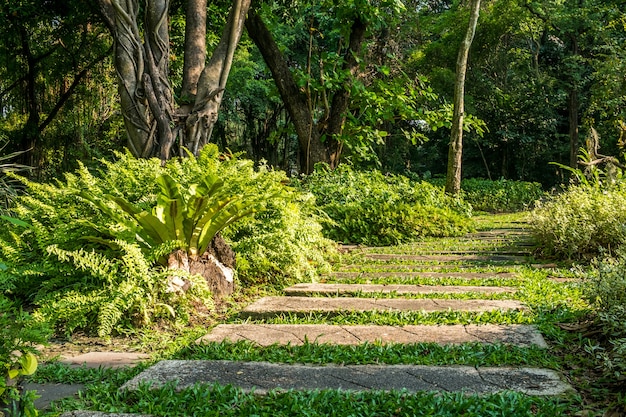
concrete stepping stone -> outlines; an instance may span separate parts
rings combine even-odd
[[[338,314],[345,312],[385,311],[390,312],[413,311],[434,312],[441,311],[482,312],[498,310],[525,310],[524,306],[517,300],[482,300],[434,299],[383,299],[344,297],[339,298],[321,297],[264,297],[243,309],[240,313],[240,317],[257,319],[268,318],[283,314],[291,314],[300,315],[315,312],[322,312],[330,314]]]
[[[150,358],[148,354],[129,352],[114,352],[106,351],[104,352],[90,352],[74,356],[66,357],[62,357],[59,362],[69,365],[71,367],[78,367],[97,368],[101,367],[106,368],[119,368],[136,365],[142,361]]]
[[[60,415],[60,417],[153,417],[150,415],[141,414],[119,413],[108,413],[93,411],[84,411],[80,410],[78,411],[74,411],[66,412]]]
[[[300,283],[284,289],[285,296],[307,296],[319,294],[328,295],[344,295],[361,293],[366,294],[387,294],[408,295],[431,294],[458,294],[471,292],[475,293],[492,294],[512,293],[518,290],[512,287],[478,286],[414,285],[386,284],[334,284],[312,283]]]
[[[388,326],[364,325],[322,325],[312,324],[300,325],[278,324],[224,324],[217,326],[208,334],[195,341],[199,344],[228,341],[232,342],[247,341],[263,346],[278,344],[302,345],[307,342],[312,343],[340,345],[358,345],[366,342],[373,343],[402,343],[406,344],[425,343],[437,343],[442,345],[468,343],[496,344],[500,343],[522,347],[536,346],[547,349],[547,344],[535,326],[525,325],[444,325],[440,326],[422,325]]]
[[[34,401],[34,405],[38,410],[42,410],[48,408],[52,402],[69,397],[74,397],[77,393],[86,387],[82,384],[73,384],[51,383],[26,383],[22,385],[26,391],[36,391],[38,397]]]
[[[473,279],[507,278],[514,278],[517,274],[509,272],[430,272],[402,271],[401,270],[394,272],[387,271],[375,272],[345,272],[343,271],[333,272],[328,276],[335,278],[374,278],[397,277],[412,277],[435,278],[450,278]]]
[[[403,260],[427,262],[456,262],[460,261],[465,262],[501,262],[524,263],[528,263],[528,258],[524,256],[496,255],[420,255],[398,254],[383,254],[367,253],[362,255],[364,259],[385,261],[392,260]]]
[[[170,382],[176,382],[176,389],[180,390],[191,387],[196,383],[231,385],[248,392],[252,391],[258,394],[265,394],[272,390],[314,390],[337,389],[355,391],[384,390],[382,391],[401,390],[412,393],[423,391],[450,392],[462,392],[470,394],[488,394],[506,391],[515,391],[530,395],[560,395],[572,389],[569,385],[562,381],[556,371],[534,368],[517,368],[509,367],[479,368],[468,366],[450,366],[444,367],[412,365],[327,365],[323,366],[301,365],[292,365],[258,362],[183,360],[169,360],[160,362],[136,376],[122,386],[121,390],[136,390],[141,382],[150,383],[156,388]]]

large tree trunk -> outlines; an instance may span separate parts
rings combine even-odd
[[[445,192],[454,195],[459,194],[461,185],[462,147],[464,112],[464,97],[465,79],[470,48],[473,40],[479,16],[480,6],[480,0],[472,0],[470,20],[466,34],[458,54],[456,69],[456,77],[454,95],[454,107],[448,158],[446,183]]]
[[[262,19],[255,10],[251,10],[246,23],[246,27],[251,38],[259,49],[272,74],[279,92],[294,125],[299,144],[301,159],[300,169],[306,173],[312,172],[315,164],[319,162],[326,162],[333,168],[338,165],[341,152],[341,145],[337,139],[342,132],[350,102],[350,89],[351,79],[347,80],[339,91],[335,92],[326,118],[317,123],[314,122],[312,106],[309,98],[297,85],[288,63]],[[360,52],[365,36],[367,25],[357,17],[352,25],[349,42],[344,58],[343,70],[349,72],[353,77],[360,67],[357,58]],[[320,140],[325,135],[325,142]]]
[[[128,147],[134,155],[141,157],[157,156],[165,161],[174,155],[173,149],[177,138],[179,147],[185,146],[195,154],[208,142],[215,122],[232,63],[235,49],[241,35],[250,0],[234,0],[223,35],[209,62],[205,66],[206,34],[206,0],[188,0],[183,83],[183,105],[176,110],[169,78],[169,35],[168,22],[169,0],[145,0],[145,21],[141,24],[139,0],[99,0],[99,5],[105,22],[113,35],[115,47],[115,64],[119,80],[119,91],[128,139]]]
[[[350,90],[352,78],[350,78],[345,81],[342,89],[336,92],[333,96],[328,123],[326,145],[329,156],[331,168],[335,168],[338,164],[341,153],[341,147],[337,138],[341,135],[346,119],[346,113],[348,110],[350,102]],[[349,72],[353,78],[357,73],[359,68],[359,63],[356,57],[359,55],[365,36],[367,25],[357,17],[353,23],[351,30],[348,48],[344,56],[343,70]]]
[[[187,116],[185,146],[197,155],[200,149],[208,143],[217,118],[228,76],[232,65],[235,49],[241,36],[251,0],[234,0],[227,23],[219,43],[209,61],[202,71],[198,81],[197,94],[192,112]]]
[[[273,76],[276,85],[295,128],[299,143],[301,159],[301,168],[303,172],[308,173],[312,172],[315,162],[330,162],[325,149],[321,142],[319,132],[313,121],[312,113],[306,96],[297,85],[287,62],[266,25],[255,10],[250,10],[246,23],[246,27],[249,35],[259,49],[265,61]]]
[[[185,103],[193,103],[197,94],[198,81],[206,62],[206,32],[207,0],[190,0],[187,4],[185,28],[185,43],[184,60],[183,77],[181,93],[181,100]]]
[[[217,116],[236,47],[241,35],[251,0],[234,0],[223,34],[209,62],[205,64],[206,50],[206,0],[187,0],[187,18],[183,83],[183,104],[177,109],[169,79],[169,0],[145,0],[144,7],[140,7],[140,0],[98,0],[102,15],[113,36],[115,48],[115,67],[118,73],[119,89],[129,148],[136,157],[158,156],[163,162],[175,155],[174,148],[178,145],[180,155],[184,155],[183,145],[197,155],[203,146],[208,143]],[[193,258],[183,251],[171,253],[168,260],[171,270],[181,269],[189,273],[203,275],[218,298],[232,293],[234,286],[233,277],[234,255],[222,238],[216,238],[207,252]],[[169,281],[170,291],[184,290],[189,283],[173,273]],[[141,24],[141,15],[145,20]]]

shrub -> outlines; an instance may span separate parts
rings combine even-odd
[[[414,182],[403,176],[391,175],[384,175],[378,171],[364,172],[356,171],[344,164],[332,171],[324,167],[318,167],[315,172],[303,180],[304,187],[312,192],[316,199],[317,205],[328,217],[323,221],[324,231],[329,238],[346,243],[353,243],[373,245],[387,245],[410,241],[427,236],[451,236],[463,234],[469,230],[470,226],[471,207],[457,199],[445,195],[443,189],[424,182]]]
[[[266,209],[227,228],[224,232],[224,237],[232,243],[232,247],[238,255],[237,260],[237,269],[240,280],[245,284],[257,284],[266,283],[278,286],[282,286],[295,282],[310,281],[316,278],[319,272],[330,272],[330,265],[326,260],[336,254],[336,244],[323,236],[321,226],[315,214],[314,198],[310,194],[296,193],[293,199],[278,199],[268,202]]]
[[[0,293],[0,416],[4,412],[11,416],[37,416],[36,410],[35,410],[31,393],[23,393],[20,386],[20,377],[34,373],[37,367],[35,344],[45,343],[49,334],[49,329],[44,325],[33,320],[31,316]]]
[[[196,276],[185,277],[194,282],[190,290],[181,294],[168,291],[167,255],[176,249],[203,250],[206,234],[216,232],[242,215],[266,209],[274,213],[275,219],[291,218],[291,224],[300,226],[293,216],[309,214],[298,210],[299,193],[283,185],[288,182],[284,173],[261,168],[255,171],[252,161],[218,155],[215,145],[208,145],[198,158],[186,158],[169,161],[163,168],[158,160],[137,159],[128,154],[119,154],[115,162],[103,162],[103,168],[95,174],[82,167],[55,184],[40,184],[21,178],[29,194],[19,198],[0,235],[0,256],[5,264],[0,270],[0,290],[7,291],[39,306],[35,314],[49,321],[59,330],[69,334],[78,329],[94,329],[102,336],[131,329],[165,317],[186,320],[193,306],[199,303],[211,307],[211,296],[205,281]],[[311,273],[310,258],[323,265],[321,233],[315,238],[295,244],[286,240],[296,238],[296,234],[285,234],[268,249],[257,248],[267,234],[276,233],[285,222],[278,221],[276,225],[265,225],[266,234],[257,239],[253,231],[232,236],[235,247],[238,239],[249,239],[237,249],[244,251],[255,248],[255,256],[262,257],[265,250],[280,252],[281,246],[297,245],[302,251],[271,260],[276,271],[288,270],[287,274]],[[248,279],[265,270],[245,262],[246,254],[242,263]],[[275,201],[278,194],[285,205],[294,204],[291,214]],[[252,229],[266,220],[260,215],[248,223]],[[298,220],[302,223],[312,222],[308,232],[315,234],[314,220]]]
[[[589,258],[599,254],[602,249],[613,250],[626,241],[626,190],[616,187],[606,190],[597,187],[585,186],[572,186],[567,191],[551,197],[547,201],[540,203],[532,213],[530,223],[533,234],[540,246],[546,253],[569,258]]]
[[[585,283],[586,294],[597,312],[597,322],[607,343],[602,346],[595,346],[594,353],[601,362],[603,369],[609,376],[623,381],[626,380],[626,248],[621,248],[618,252],[616,258],[605,258],[594,263]]]
[[[476,210],[491,212],[495,213],[500,212],[513,212],[525,210],[533,206],[535,202],[541,198],[544,194],[540,184],[535,183],[502,179],[494,181],[482,179],[467,179],[462,181],[461,185],[462,191],[462,198],[471,205]]]
[[[463,179],[461,183],[461,191],[460,196],[465,202],[471,205],[474,210],[495,213],[515,212],[525,210],[532,207],[536,201],[543,197],[544,193],[539,183],[509,180],[505,179],[493,180],[489,180],[477,178]],[[433,179],[428,181],[435,185],[444,187],[445,183],[445,179]]]

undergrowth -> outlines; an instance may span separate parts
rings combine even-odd
[[[355,170],[346,165],[341,165],[333,171],[319,165],[314,172],[303,180],[303,186],[315,196],[318,207],[324,212],[327,218],[322,221],[325,235],[334,240],[346,243],[354,243],[370,245],[389,245],[412,241],[425,236],[459,236],[471,230],[471,206],[458,199],[445,195],[443,188],[437,187],[425,182],[416,182],[405,177],[391,174],[385,175],[378,171],[362,172]]]
[[[288,182],[285,173],[262,166],[255,170],[253,162],[220,154],[214,144],[204,148],[200,156],[171,160],[163,167],[158,159],[137,159],[128,154],[118,154],[115,162],[102,161],[98,172],[92,172],[83,166],[73,173],[66,174],[64,180],[46,184],[17,177],[26,187],[27,193],[18,198],[0,231],[0,291],[35,307],[34,315],[49,322],[61,333],[69,335],[77,330],[89,331],[105,337],[113,333],[126,333],[161,320],[185,323],[195,309],[211,309],[213,300],[206,281],[198,275],[187,276],[191,286],[187,292],[173,292],[168,285],[171,273],[167,269],[167,255],[176,249],[193,249],[207,247],[206,237],[244,215],[249,217],[240,227],[236,222],[225,233],[239,253],[243,284],[272,282],[277,285],[289,281],[314,277],[318,268],[328,268],[327,257],[334,252],[334,245],[324,238],[311,208],[311,197],[284,185]]]

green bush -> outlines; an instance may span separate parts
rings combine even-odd
[[[210,308],[211,296],[205,281],[196,276],[187,277],[195,284],[183,294],[167,291],[168,274],[163,258],[175,249],[201,248],[196,241],[230,223],[229,219],[257,211],[257,217],[248,220],[249,233],[231,234],[234,246],[240,251],[255,250],[253,255],[239,253],[248,282],[266,271],[266,266],[258,267],[245,259],[263,257],[268,252],[280,252],[282,246],[297,246],[301,251],[290,249],[287,255],[272,258],[275,279],[284,270],[283,277],[313,273],[314,263],[325,265],[321,251],[325,241],[318,229],[317,236],[295,244],[289,241],[299,235],[278,230],[287,224],[296,227],[310,221],[308,233],[315,236],[314,219],[294,220],[294,216],[309,214],[297,207],[301,195],[283,184],[288,183],[284,173],[261,168],[255,171],[252,161],[218,155],[215,145],[208,145],[198,158],[186,158],[169,161],[163,168],[158,160],[137,159],[128,154],[117,155],[117,162],[103,162],[102,170],[94,174],[83,167],[54,184],[42,184],[22,179],[28,194],[19,198],[0,232],[0,288],[37,306],[35,315],[49,321],[58,330],[69,334],[77,329],[94,330],[101,336],[124,331],[165,318],[185,321],[198,301]],[[265,233],[257,238],[253,229],[265,221],[262,214],[266,208],[279,222],[265,226]],[[258,248],[271,232],[277,233],[274,246]],[[215,208],[226,217],[195,215],[197,209],[212,212]],[[231,212],[227,208],[240,203],[244,205]],[[189,222],[193,219],[200,221],[193,228]],[[237,247],[237,238],[247,242]],[[254,201],[252,210],[246,200]],[[212,221],[220,227],[209,227]],[[275,201],[279,194],[281,203]]]
[[[324,167],[318,167],[315,172],[303,180],[303,186],[312,192],[316,199],[317,204],[327,217],[323,222],[325,236],[340,242],[373,245],[388,245],[411,241],[426,236],[452,236],[464,234],[470,229],[471,206],[456,199],[445,195],[443,189],[424,182],[414,182],[403,176],[391,175],[384,175],[378,171],[364,172],[355,171],[346,165],[342,165],[332,171]]]
[[[461,198],[466,202],[470,204],[474,210],[495,213],[502,213],[522,211],[532,207],[536,201],[542,198],[545,194],[542,190],[541,185],[538,183],[501,179],[497,180],[491,180],[476,178],[463,179],[461,183]],[[428,181],[433,184],[441,187],[445,186],[445,179],[433,179]]]
[[[546,201],[538,204],[531,214],[530,224],[532,232],[539,245],[545,253],[573,259],[590,258],[599,254],[601,250],[613,250],[626,241],[626,190],[616,187],[606,190],[591,186],[572,186],[566,192],[553,196]]]
[[[266,209],[227,228],[222,235],[232,243],[232,248],[237,254],[237,270],[239,278],[244,285],[265,283],[278,286],[284,286],[295,282],[310,281],[316,278],[320,272],[330,272],[330,265],[327,260],[336,254],[336,244],[323,236],[321,226],[315,214],[314,198],[309,194],[299,193],[289,200],[277,199],[268,202]]]
[[[0,293],[0,415],[4,415],[3,412],[11,416],[37,416],[34,406],[32,393],[21,393],[20,379],[24,376],[33,374],[37,368],[36,350],[34,345],[46,342],[50,332],[46,326],[36,321],[13,302]]]
[[[535,183],[502,179],[494,181],[482,179],[467,179],[462,181],[461,185],[462,191],[462,198],[471,205],[476,210],[495,213],[500,212],[515,212],[525,210],[532,207],[536,201],[543,197],[544,193],[539,183]]]
[[[609,377],[626,381],[626,247],[618,250],[616,258],[605,258],[594,263],[591,271],[588,275],[585,284],[586,295],[597,312],[597,322],[605,339],[606,343],[594,347],[593,352],[600,361],[603,369]]]

